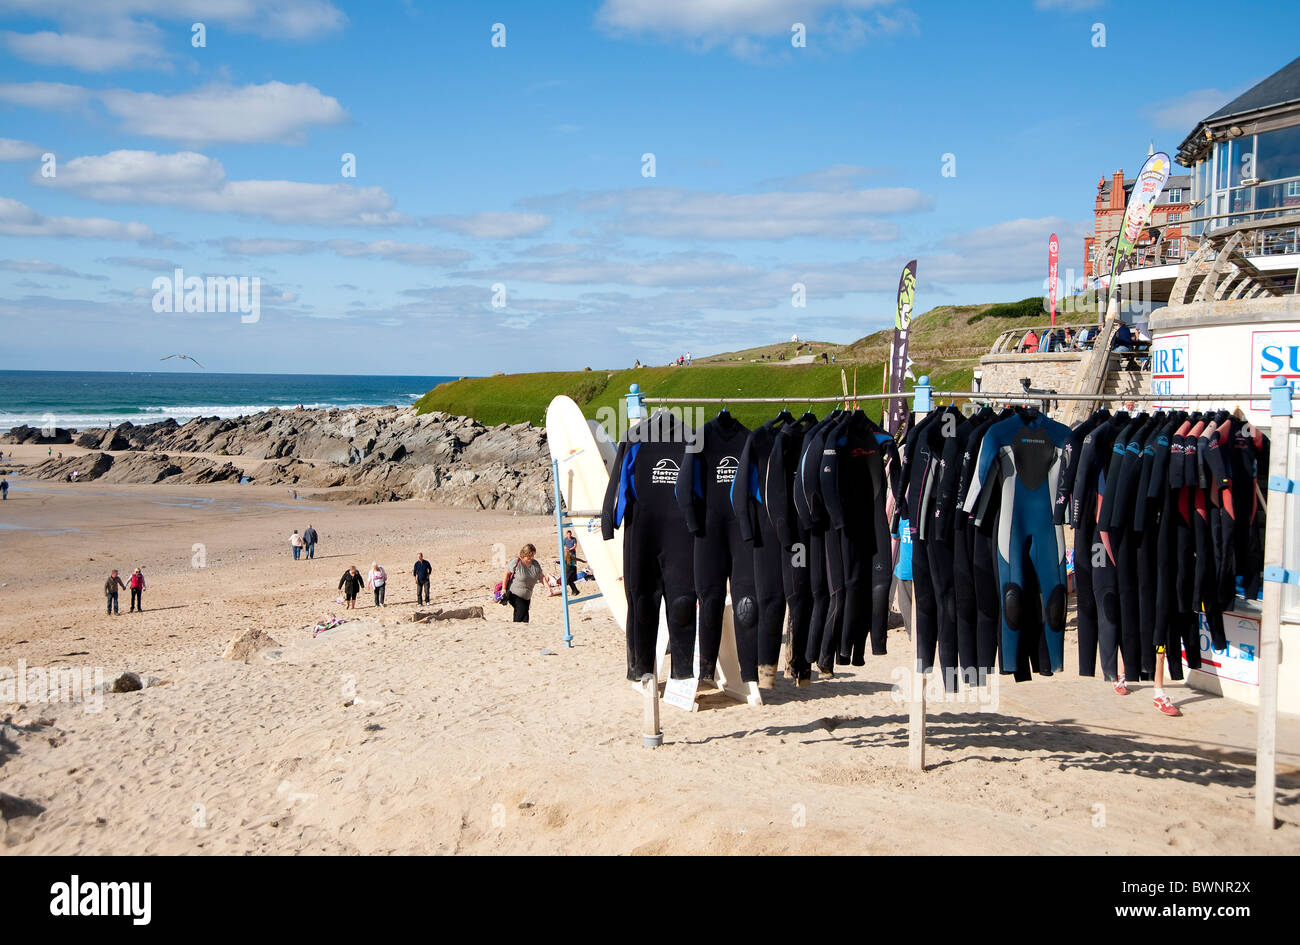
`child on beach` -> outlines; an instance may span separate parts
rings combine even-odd
[[[385,607],[384,601],[386,582],[386,574],[383,568],[373,561],[367,580],[369,585],[373,589],[374,593],[375,606],[380,607]]]
[[[344,592],[345,600],[345,609],[355,609],[355,601],[364,581],[356,566],[352,565],[345,571],[338,584],[338,588]]]

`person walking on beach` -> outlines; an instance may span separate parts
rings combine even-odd
[[[503,583],[506,596],[514,608],[513,622],[529,623],[529,609],[534,586],[540,581],[546,579],[540,563],[535,560],[536,547],[530,543],[523,546],[510,570],[506,572]]]
[[[137,566],[129,579],[130,597],[130,612],[143,611],[142,600],[142,594],[145,587],[145,581],[141,569]]]
[[[384,607],[386,576],[384,569],[375,562],[373,562],[367,580],[367,582],[374,592],[375,607]]]
[[[355,608],[355,602],[364,581],[356,566],[352,565],[345,571],[338,584],[338,588],[344,592],[345,602],[345,609],[351,610]]]
[[[119,599],[118,594],[118,589],[125,589],[126,585],[122,582],[116,569],[113,569],[105,585],[105,593],[107,600],[107,615],[116,615],[119,613],[118,604]]]
[[[426,561],[422,553],[418,553],[413,572],[417,587],[417,605],[430,602],[430,577],[432,568],[430,563]]]
[[[314,559],[315,546],[318,540],[318,534],[310,522],[302,536],[304,545],[305,554],[307,559]]]
[[[295,529],[289,539],[293,555],[293,560],[299,560],[304,544],[302,537],[296,529]]]
[[[0,500],[7,500],[7,493],[9,490],[9,483],[6,477],[0,480]]]
[[[578,558],[576,553],[577,543],[572,530],[567,530],[563,543],[564,554],[565,579],[574,597],[581,596],[576,583],[577,577],[577,566]]]

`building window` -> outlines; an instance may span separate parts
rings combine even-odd
[[[1177,204],[1182,202],[1182,188],[1172,188],[1168,191],[1169,197],[1169,203]]]
[[[1181,217],[1181,213],[1176,212],[1168,214],[1168,223],[1176,223],[1180,221]]]
[[[1169,240],[1167,247],[1167,257],[1176,259],[1181,258],[1180,247],[1181,242],[1179,239]]]
[[[1300,181],[1291,181],[1286,184],[1286,196],[1289,198],[1300,197]]]

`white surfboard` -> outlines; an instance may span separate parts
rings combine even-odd
[[[597,585],[620,629],[626,630],[627,602],[624,582],[622,528],[617,529],[613,539],[604,542],[601,532],[600,512],[610,476],[608,465],[613,459],[612,453],[607,461],[598,439],[578,405],[569,397],[561,395],[554,398],[546,410],[547,439],[553,461],[558,462],[559,484],[581,553],[595,575]]]
[[[590,428],[608,472],[612,473],[612,468],[617,452],[617,444],[610,436],[601,423],[595,420],[588,420],[587,423]]]

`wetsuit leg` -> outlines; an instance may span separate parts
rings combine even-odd
[[[695,592],[691,559],[691,536],[674,523],[666,523],[652,508],[633,507],[624,530],[625,587],[628,598],[627,645],[629,680],[639,680],[643,674],[654,673],[660,606],[666,606],[673,678],[688,678],[693,675],[696,617]]]
[[[1039,651],[1039,672],[1046,674],[1063,671],[1063,660],[1066,601],[1065,565],[1063,543],[1057,526],[1052,524],[1048,505],[1048,516],[1035,518],[1030,535],[1031,541],[1029,552],[1039,587],[1042,603],[1041,622],[1041,638],[1046,648]]]
[[[873,655],[885,655],[887,651],[888,624],[890,611],[890,596],[892,588],[893,552],[888,522],[883,503],[877,503],[875,519],[876,550],[871,563],[871,618],[870,629],[871,651]]]
[[[954,597],[958,661],[963,679],[968,686],[978,685],[978,651],[976,643],[976,617],[977,611],[973,567],[973,525],[959,518],[955,526],[953,546],[954,553],[953,568]]]
[[[867,638],[871,629],[873,600],[872,594],[873,564],[874,552],[863,553],[863,548],[874,548],[874,535],[872,542],[863,543],[846,529],[841,532],[842,559],[844,564],[845,604],[844,626],[840,642],[839,662],[860,666],[865,664],[865,647]],[[870,524],[874,532],[874,520]]]
[[[731,551],[727,538],[725,522],[715,520],[707,523],[703,534],[694,538],[693,559],[694,579],[699,601],[700,678],[711,679],[716,678],[716,663],[721,643],[723,618],[725,607],[728,576],[732,568]]]
[[[813,595],[810,575],[808,541],[805,534],[799,532],[797,541],[793,547],[783,549],[781,559],[783,583],[787,608],[787,622],[791,640],[789,669],[796,678],[807,678],[810,668],[806,653],[813,602]]]
[[[917,668],[919,672],[930,672],[934,665],[938,634],[938,614],[930,571],[927,543],[912,535],[912,565]]]
[[[1094,591],[1092,562],[1095,522],[1085,516],[1085,521],[1076,524],[1074,535],[1074,556],[1077,640],[1080,676],[1095,676],[1097,659],[1098,629],[1097,602]]]
[[[727,524],[729,552],[731,563],[729,579],[734,632],[742,682],[757,682],[759,608],[755,583],[754,561],[751,546],[743,541],[737,521],[733,517]],[[777,649],[779,653],[779,636],[777,636]]]
[[[1109,532],[1116,551],[1116,585],[1119,602],[1119,616],[1120,649],[1124,670],[1129,679],[1144,679],[1149,675],[1143,670],[1142,659],[1139,597],[1141,592],[1136,571],[1137,563],[1136,547],[1138,534],[1130,529]]]
[[[1104,680],[1113,681],[1118,678],[1118,653],[1120,642],[1120,605],[1117,581],[1117,563],[1113,556],[1113,548],[1107,549],[1098,532],[1094,547],[1093,569],[1092,573],[1098,623],[1098,652]]]
[[[832,672],[839,649],[840,637],[844,623],[844,573],[843,554],[840,534],[835,528],[828,528],[824,535],[824,546],[829,603],[825,624],[822,629],[817,662],[824,672]]]
[[[758,540],[754,543],[753,563],[755,587],[758,606],[757,638],[758,642],[757,657],[758,665],[776,665],[780,658],[786,603],[784,586],[783,563],[787,558],[779,544],[775,528],[764,514],[760,514]]]
[[[1156,559],[1159,543],[1154,516],[1148,516],[1144,529],[1134,536],[1136,541],[1139,629],[1143,678],[1154,678],[1156,651],[1156,616],[1158,601],[1158,565]]]
[[[957,692],[957,679],[958,655],[953,569],[954,551],[952,540],[935,538],[925,542],[929,564],[929,571],[934,594],[937,617],[937,640],[938,660],[946,692]]]
[[[997,672],[1000,617],[1000,604],[995,541],[991,531],[983,527],[973,527],[973,570],[977,610],[976,617],[976,641],[977,663],[982,684],[986,677]]]
[[[825,532],[815,529],[807,535],[807,566],[812,596],[812,606],[810,614],[805,652],[806,661],[810,664],[819,663],[823,632],[825,628],[830,601],[825,554]]]

